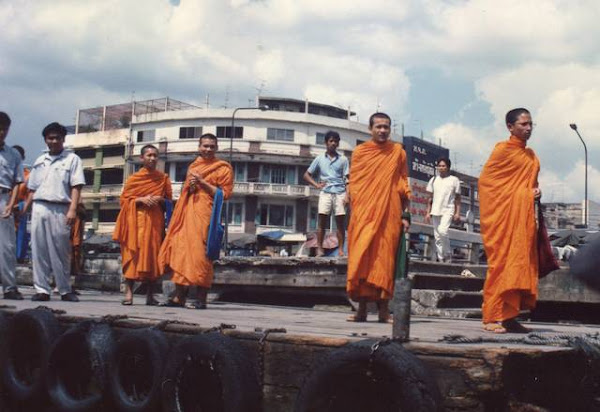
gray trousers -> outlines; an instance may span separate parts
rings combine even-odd
[[[71,260],[70,227],[66,223],[66,214],[70,205],[63,204],[34,201],[32,210],[31,229],[32,258],[33,268],[33,280],[36,293],[50,294],[51,290],[49,282],[50,274],[53,274],[58,290],[61,295],[71,292],[70,279]]]
[[[17,290],[16,277],[16,234],[13,215],[6,219],[0,218],[0,271],[2,282],[2,286],[5,293],[12,290]],[[0,194],[0,212],[4,211],[7,204],[10,199],[11,194]]]

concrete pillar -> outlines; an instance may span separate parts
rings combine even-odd
[[[255,219],[257,211],[258,200],[258,196],[247,196],[244,198],[245,206],[245,213],[244,217],[245,223],[244,225],[245,229],[245,233],[252,234],[256,234],[256,228]]]
[[[307,232],[307,226],[309,207],[309,203],[307,199],[300,199],[296,201],[296,217],[295,226],[297,232]]]

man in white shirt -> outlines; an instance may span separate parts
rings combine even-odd
[[[71,256],[71,247],[70,238],[71,228],[77,217],[76,212],[81,193],[81,189],[85,182],[81,159],[72,152],[64,149],[64,142],[67,132],[66,128],[58,123],[54,122],[45,127],[42,134],[49,151],[37,158],[33,165],[27,184],[29,191],[28,199],[22,213],[26,213],[33,202],[31,230],[33,274],[33,281],[36,293],[32,296],[32,301],[49,301],[51,290],[49,282],[50,274],[53,274],[62,301],[75,302],[79,301],[70,284]]]
[[[448,230],[451,224],[452,220],[460,221],[460,206],[461,202],[460,191],[460,181],[456,176],[450,175],[451,161],[447,158],[440,158],[436,163],[438,175],[431,178],[427,186],[426,191],[433,194],[429,202],[425,220],[426,224],[431,222],[434,230],[435,246],[435,254],[438,261],[445,262],[451,262],[451,251]]]

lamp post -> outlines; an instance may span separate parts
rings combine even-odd
[[[239,107],[234,109],[232,114],[231,121],[231,127],[229,139],[230,139],[229,156],[229,164],[233,167],[232,161],[233,153],[233,142],[235,131],[235,117],[236,113],[240,110],[256,110],[265,111],[270,108],[266,105],[261,105],[257,107]],[[227,254],[228,238],[228,230],[229,210],[227,202],[225,204],[225,210],[226,216],[225,220],[224,241],[224,250]],[[235,173],[234,178],[235,180]]]
[[[579,132],[576,123],[570,124],[570,128],[575,131],[582,143],[584,147],[585,157],[585,184],[584,217],[584,222],[586,229],[588,226],[588,176],[587,178],[588,172],[588,162],[587,147],[582,137]]]

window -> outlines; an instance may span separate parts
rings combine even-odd
[[[88,169],[84,169],[84,174],[86,185],[93,185],[94,179],[94,170]]]
[[[99,222],[104,223],[108,222],[113,224],[116,220],[118,216],[120,210],[118,209],[100,209],[99,212],[98,218]]]
[[[124,156],[125,151],[125,147],[123,146],[114,146],[110,147],[107,147],[103,148],[103,156],[105,157],[120,156]]]
[[[123,184],[123,169],[112,168],[114,169],[105,169],[101,170],[101,184]]]
[[[246,163],[244,162],[233,162],[232,164],[234,171],[234,181],[241,182],[245,182],[246,180]]]
[[[229,225],[242,225],[243,205],[242,203],[227,202],[227,217]],[[225,214],[223,214],[223,219],[225,218]]]
[[[229,126],[217,126],[216,135],[219,138],[230,138],[231,136],[231,127]],[[239,139],[243,138],[243,127],[235,127],[235,132],[233,138],[239,138]]]
[[[267,128],[267,140],[274,140],[287,141],[294,142],[294,129],[285,129],[271,128]]]
[[[316,206],[312,206],[310,207],[309,218],[309,230],[316,230],[318,226],[318,207]]]
[[[176,162],[175,165],[175,174],[174,181],[177,182],[184,182],[185,180],[189,164],[188,162]]]
[[[284,184],[297,184],[297,175],[296,166],[277,165],[269,164],[264,164],[261,168],[261,183]]]
[[[77,149],[79,150],[75,150],[75,154],[79,156],[82,159],[86,159],[95,158],[96,154],[96,149]]]
[[[155,130],[141,130],[137,132],[137,142],[150,142],[155,140]]]
[[[179,132],[179,139],[192,139],[199,138],[202,134],[202,127],[180,127]]]
[[[256,224],[263,225],[272,226],[293,227],[294,211],[294,206],[287,205],[261,204],[257,214]]]
[[[470,188],[465,186],[461,186],[460,189],[460,195],[465,197],[469,197],[470,195]]]
[[[325,140],[324,142],[325,134],[326,133],[317,132],[316,135],[315,140],[315,144],[318,145],[325,145]]]

